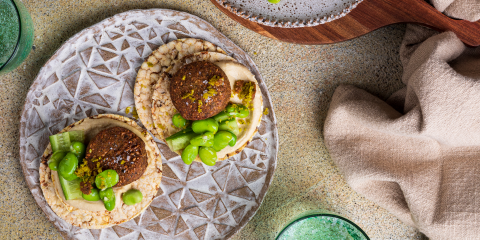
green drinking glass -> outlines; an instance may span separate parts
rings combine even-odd
[[[0,74],[3,74],[13,70],[19,66],[26,58],[32,48],[34,32],[33,23],[29,12],[20,0],[0,0]]]
[[[361,228],[349,220],[336,214],[324,211],[308,211],[292,219],[280,232],[276,238],[276,240],[302,240],[306,239],[313,240],[369,240],[369,238]]]

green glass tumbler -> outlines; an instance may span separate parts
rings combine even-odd
[[[6,73],[11,71],[18,67],[26,58],[30,52],[32,48],[34,32],[33,23],[29,12],[20,0],[0,0],[0,74]]]
[[[313,240],[369,240],[369,238],[363,230],[351,221],[336,214],[326,211],[308,211],[293,218],[280,232],[276,238],[276,240],[302,240],[306,239]]]

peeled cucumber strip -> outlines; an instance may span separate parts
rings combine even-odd
[[[232,132],[233,134],[237,135],[240,133],[237,121],[236,122],[236,118],[232,118],[227,120],[220,122],[219,125],[219,131],[223,130],[226,131]]]
[[[71,143],[70,140],[70,136],[68,132],[63,133],[57,134],[49,137],[53,153],[54,152],[60,151],[64,151],[66,152],[70,151],[70,147]]]
[[[72,131],[63,133],[53,135],[49,137],[53,152],[62,151],[68,152],[68,151],[72,150],[70,149],[71,143],[76,141],[84,143],[85,139],[85,136],[83,131]]]
[[[182,130],[165,139],[167,144],[172,151],[177,151],[183,149],[190,144],[190,140],[194,137],[198,135],[199,134],[194,133],[192,129],[188,128],[189,129]]]
[[[83,199],[81,190],[80,189],[81,178],[78,178],[72,181],[68,181],[65,179],[60,175],[58,175],[59,180],[66,200],[81,199]]]

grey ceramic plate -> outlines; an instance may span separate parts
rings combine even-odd
[[[82,31],[71,38],[53,55],[40,71],[29,91],[21,117],[20,136],[20,160],[26,181],[35,199],[49,219],[66,239],[225,239],[237,232],[252,218],[259,207],[271,182],[275,170],[278,141],[275,116],[267,88],[252,59],[236,45],[202,19],[186,13],[160,9],[130,11],[116,15]],[[184,164],[178,155],[169,151],[167,146],[157,143],[162,153],[163,175],[160,190],[150,206],[141,215],[130,221],[116,226],[100,230],[83,229],[70,225],[56,215],[47,204],[39,185],[39,165],[40,157],[48,143],[48,136],[57,133],[66,126],[83,118],[102,113],[110,113],[133,117],[125,112],[125,108],[134,106],[133,89],[137,70],[151,52],[160,45],[172,40],[187,37],[200,38],[214,43],[251,70],[258,80],[265,106],[271,113],[262,117],[262,121],[254,138],[241,153],[212,167],[196,162],[189,166]]]
[[[232,12],[239,16],[252,21],[269,26],[276,27],[282,27],[289,28],[314,26],[332,21],[346,15],[359,4],[363,0],[282,0],[276,4],[269,3],[268,0],[215,0]]]

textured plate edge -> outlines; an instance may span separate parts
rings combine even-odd
[[[107,22],[121,15],[127,14],[131,12],[164,11],[180,14],[185,14],[204,23],[208,27],[213,28],[216,32],[216,36],[220,36],[226,42],[222,42],[222,44],[228,43],[230,47],[226,46],[222,48],[228,52],[228,49],[232,47],[239,49],[247,57],[243,59],[249,63],[248,69],[252,71],[259,82],[268,90],[268,88],[263,79],[259,71],[257,66],[251,58],[246,52],[207,21],[195,15],[185,12],[170,9],[153,8],[149,9],[135,9],[115,14],[115,15],[105,19],[81,30],[65,41],[61,45],[42,66],[42,67],[38,72],[27,92],[20,116],[19,121],[20,125],[19,128],[20,134],[18,142],[19,146],[20,164],[22,169],[23,177],[36,203],[44,213],[46,218],[50,221],[62,236],[64,239],[68,239],[69,235],[59,229],[60,228],[51,221],[47,209],[48,208],[52,213],[53,211],[44,198],[44,207],[41,206],[41,199],[36,198],[33,191],[37,187],[30,183],[26,176],[27,167],[25,165],[25,153],[22,155],[22,139],[26,139],[25,132],[25,126],[22,126],[22,118],[27,115],[26,108],[27,104],[33,104],[28,98],[33,92],[36,87],[38,79],[46,69],[45,66],[53,60],[66,45],[68,43],[82,36],[83,33],[91,29]],[[273,161],[269,164],[272,169],[270,176],[267,174],[264,186],[266,189],[264,193],[260,195],[261,199],[258,203],[258,206],[252,215],[247,219],[244,218],[239,225],[239,229],[226,235],[225,238],[228,239],[240,232],[255,215],[261,206],[272,182],[276,170],[279,144],[277,123],[273,103],[272,104],[270,93],[268,91],[261,93],[267,97],[263,99],[270,105],[269,113],[271,122],[274,125],[273,134],[276,139],[276,147],[274,147],[274,153],[271,154]],[[38,192],[43,193],[40,187],[38,187]],[[251,65],[254,69],[249,69]]]
[[[331,22],[345,16],[358,6],[363,0],[357,0],[348,7],[341,12],[337,14],[333,14],[329,16],[325,16],[322,18],[318,18],[307,20],[298,20],[294,22],[290,21],[282,20],[274,20],[266,19],[261,16],[252,15],[247,12],[243,11],[241,8],[237,8],[228,3],[228,0],[214,0],[222,7],[235,15],[252,22],[271,27],[286,28],[291,28],[312,27]]]

